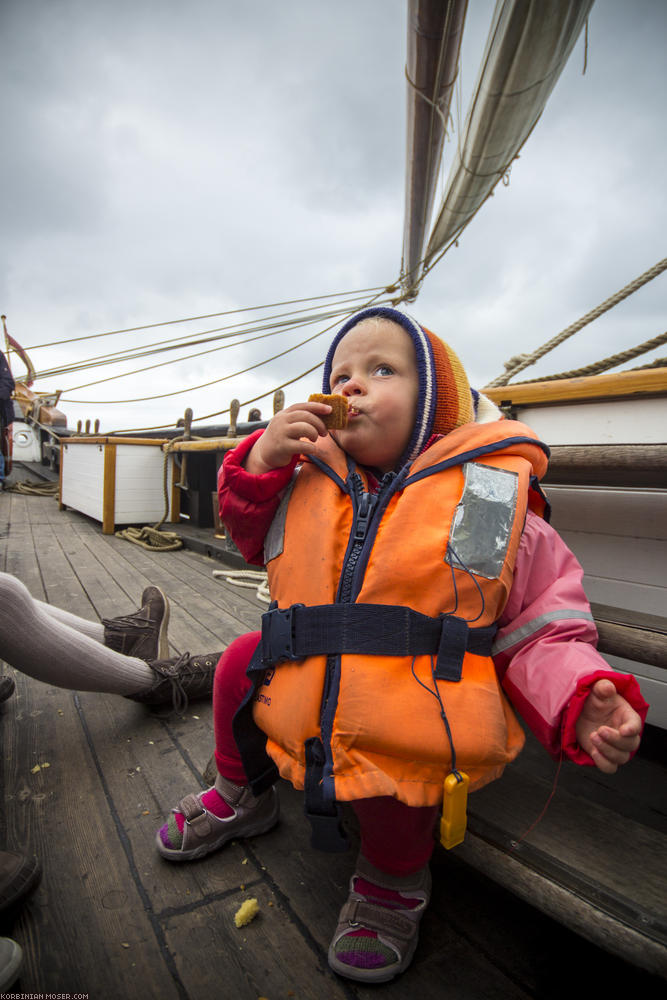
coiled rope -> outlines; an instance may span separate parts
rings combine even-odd
[[[267,603],[271,601],[269,590],[267,573],[262,571],[244,570],[233,571],[225,570],[213,570],[212,575],[217,578],[222,578],[226,582],[243,588],[254,589],[257,598]]]
[[[172,551],[183,547],[183,541],[176,532],[165,532],[155,527],[145,526],[141,528],[130,526],[115,532],[116,536],[131,542],[152,551]]]
[[[17,482],[5,483],[4,488],[6,492],[14,492],[22,495],[39,496],[48,496],[57,497],[59,490],[59,482],[33,482],[23,481]]]
[[[667,258],[665,258],[585,315],[579,320],[572,324],[532,353],[518,355],[505,362],[505,373],[488,383],[487,388],[507,385],[514,376],[537,361],[595,319],[616,305],[667,269]]]

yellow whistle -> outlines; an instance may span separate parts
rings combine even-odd
[[[463,842],[467,823],[466,809],[469,781],[468,775],[463,772],[457,772],[448,774],[444,782],[442,814],[440,825],[440,840],[445,849],[450,849]]]

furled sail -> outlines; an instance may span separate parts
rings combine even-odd
[[[593,0],[498,0],[478,80],[467,116],[463,138],[448,178],[441,207],[426,250],[425,261],[426,265],[462,231],[506,172],[534,127],[587,19]]]
[[[447,121],[457,71],[461,39],[467,7],[467,0],[409,0],[408,9],[407,84],[407,150],[405,215],[402,270],[402,287],[406,298],[414,297],[413,288],[418,277],[431,215]]]

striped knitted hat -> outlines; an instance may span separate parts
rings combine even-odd
[[[432,434],[446,434],[458,427],[475,419],[474,392],[470,387],[464,368],[454,351],[436,336],[404,313],[392,308],[379,306],[365,309],[354,315],[345,323],[332,342],[325,360],[323,378],[323,393],[330,393],[330,378],[333,355],[341,339],[354,327],[368,318],[375,317],[388,320],[402,327],[412,339],[416,351],[419,390],[417,417],[409,445],[396,468],[412,461],[419,455]]]

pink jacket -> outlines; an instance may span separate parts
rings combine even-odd
[[[577,745],[575,725],[591,686],[602,677],[609,678],[644,721],[648,708],[635,677],[612,671],[596,649],[597,631],[582,584],[583,571],[576,558],[553,529],[538,516],[529,511],[520,544],[511,594],[501,617],[493,651],[494,662],[505,693],[545,748],[556,758],[561,754],[577,763],[593,765],[591,757]],[[298,460],[264,475],[251,475],[242,467],[246,456],[262,431],[257,431],[225,456],[218,478],[220,516],[246,561],[262,566],[264,539],[285,489],[289,483]]]

